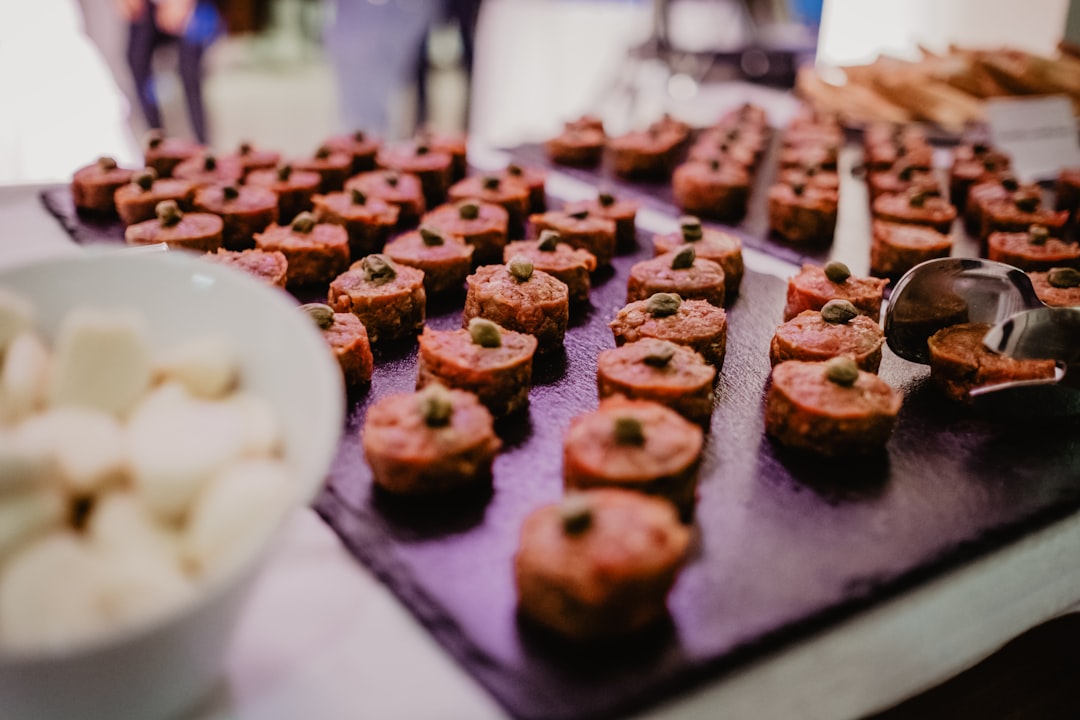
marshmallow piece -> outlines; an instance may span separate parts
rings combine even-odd
[[[4,354],[9,344],[20,334],[31,329],[34,323],[35,315],[34,308],[28,300],[8,289],[0,287],[0,355]]]
[[[105,553],[143,552],[150,551],[155,555],[169,560],[175,564],[179,560],[179,535],[156,521],[148,509],[132,491],[111,491],[103,494],[95,504],[86,524],[86,535],[95,549]]]
[[[0,500],[0,558],[5,557],[21,544],[46,530],[57,527],[64,522],[67,508],[61,493],[54,488],[42,487],[4,495]]]
[[[0,376],[0,422],[14,422],[43,406],[48,382],[50,361],[49,352],[39,338],[32,333],[24,332],[16,336],[8,346]]]
[[[138,495],[156,517],[166,522],[177,522],[183,518],[200,488],[245,451],[246,441],[245,417],[235,405],[225,402],[206,401],[194,398],[174,384],[152,394],[134,410],[127,428],[128,453],[134,486]]]
[[[287,467],[280,460],[242,460],[224,471],[202,490],[194,504],[183,540],[185,559],[206,574],[226,571],[250,556],[279,521],[293,499],[294,493]]]
[[[13,554],[4,567],[0,580],[0,643],[9,648],[23,650],[61,650],[104,633],[107,627],[107,619],[100,601],[99,562],[87,546],[71,532],[50,534],[27,545]]]
[[[239,372],[238,363],[232,344],[222,335],[209,335],[185,342],[167,352],[161,365],[161,373],[165,378],[180,381],[195,396],[207,398],[220,398],[235,386]]]
[[[152,370],[151,356],[145,340],[144,321],[135,311],[104,311],[77,307],[67,315],[62,323],[56,340],[54,368],[50,378],[49,401],[54,406],[76,405],[94,408],[118,415],[126,414],[150,385]]]
[[[74,494],[85,495],[95,492],[105,485],[122,477],[126,469],[125,439],[122,427],[114,417],[98,410],[78,407],[55,408],[25,420],[14,431],[16,441],[31,452],[43,454],[51,458],[60,482]]]
[[[137,624],[169,613],[189,601],[194,593],[193,585],[183,573],[175,555],[170,556],[151,546],[141,548],[109,549],[100,552],[99,581],[102,607],[115,627]]]
[[[4,493],[43,482],[50,477],[53,471],[53,463],[50,449],[37,442],[29,442],[14,431],[0,430],[0,493]]]

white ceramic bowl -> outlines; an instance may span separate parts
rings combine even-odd
[[[148,319],[154,348],[168,347],[180,340],[220,331],[233,340],[240,357],[243,387],[269,401],[282,424],[286,459],[297,481],[297,506],[306,504],[321,487],[339,440],[343,422],[344,396],[340,371],[319,332],[287,294],[268,287],[238,272],[181,253],[113,251],[93,252],[0,271],[0,283],[30,299],[37,308],[39,330],[51,339],[67,310],[76,306],[141,308]],[[231,573],[206,582],[196,600],[174,615],[143,626],[127,629],[96,642],[61,653],[0,654],[0,718],[156,719],[173,717],[208,692],[219,677],[226,646],[244,598],[273,540],[269,536],[259,551]]]

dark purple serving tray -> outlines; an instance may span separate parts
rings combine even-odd
[[[886,452],[864,461],[826,462],[784,451],[763,435],[763,398],[769,372],[768,346],[784,302],[784,281],[748,271],[739,297],[730,308],[728,355],[717,387],[718,398],[702,464],[693,556],[670,597],[671,619],[642,635],[604,646],[573,648],[517,617],[511,565],[521,521],[533,508],[561,497],[561,436],[571,417],[596,407],[595,357],[614,342],[606,323],[623,304],[629,265],[652,252],[644,236],[636,252],[616,258],[613,271],[597,279],[590,307],[573,318],[564,352],[537,362],[529,412],[497,425],[506,447],[496,460],[492,489],[456,499],[410,504],[374,490],[358,439],[366,409],[381,396],[412,390],[416,375],[415,344],[377,348],[373,385],[355,397],[329,481],[314,505],[357,557],[379,576],[449,652],[517,718],[571,719],[619,716],[652,704],[838,620],[1080,508],[1080,395],[1056,386],[986,399],[973,409],[947,403],[927,382],[927,370],[886,353],[881,376],[906,394],[900,420]],[[461,297],[431,304],[429,324],[438,329],[459,327]],[[84,238],[116,241],[106,227],[89,227],[71,215],[67,219]],[[45,196],[52,208],[59,194]]]

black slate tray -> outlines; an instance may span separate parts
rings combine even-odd
[[[975,409],[950,405],[928,384],[926,370],[886,353],[881,376],[906,394],[900,421],[886,453],[863,462],[824,462],[784,451],[763,436],[763,397],[769,371],[767,347],[785,301],[783,281],[750,271],[730,312],[729,347],[701,471],[693,557],[670,597],[671,619],[645,634],[610,646],[568,647],[516,616],[511,563],[522,518],[537,506],[561,497],[561,437],[570,417],[595,407],[595,357],[614,342],[606,323],[623,304],[629,265],[652,254],[645,236],[634,253],[616,258],[613,271],[597,279],[591,307],[573,317],[565,352],[538,362],[529,412],[497,426],[506,446],[496,461],[492,490],[447,502],[410,505],[373,490],[358,438],[368,405],[386,394],[411,390],[416,376],[414,344],[377,348],[374,381],[353,403],[329,481],[314,505],[357,557],[376,573],[429,630],[515,717],[570,719],[619,716],[658,701],[888,597],[942,571],[1001,546],[1080,507],[1080,395],[1055,387],[984,399]],[[437,329],[460,326],[460,296],[431,305],[429,324]],[[84,240],[116,241],[115,231],[67,216]],[[51,208],[66,190],[44,196]]]

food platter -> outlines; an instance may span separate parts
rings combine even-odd
[[[609,645],[570,648],[517,617],[511,565],[521,521],[533,508],[561,496],[561,438],[570,417],[596,407],[595,360],[598,352],[615,344],[606,324],[625,300],[626,277],[633,262],[651,256],[649,233],[640,233],[636,250],[616,257],[612,271],[597,278],[590,307],[572,317],[564,352],[537,362],[529,412],[497,425],[506,448],[496,460],[492,489],[448,502],[408,504],[374,491],[359,443],[359,429],[370,403],[387,394],[412,390],[416,377],[415,344],[378,347],[372,387],[354,397],[329,482],[314,506],[350,548],[401,600],[462,665],[493,693],[513,716],[532,718],[611,717],[641,708],[703,680],[720,676],[766,651],[828,625],[1080,508],[1080,396],[1056,386],[988,400],[973,409],[950,405],[927,381],[927,370],[885,353],[881,376],[906,394],[898,425],[886,453],[860,463],[829,463],[782,451],[763,435],[763,397],[769,374],[768,345],[784,304],[784,281],[748,271],[739,297],[729,308],[729,344],[701,470],[693,554],[670,599],[671,620],[647,634]],[[460,326],[461,297],[429,307],[429,325],[441,330]],[[674,216],[674,207],[657,205],[653,209]]]

